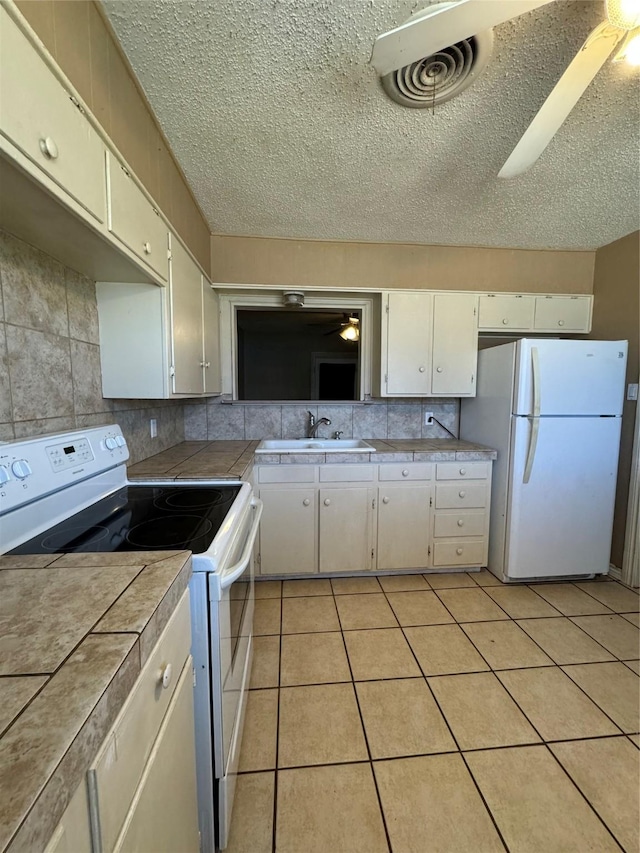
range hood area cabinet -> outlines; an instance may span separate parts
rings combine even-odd
[[[471,293],[408,291],[391,291],[382,294],[381,367],[380,397],[474,396],[478,342],[478,295]]]
[[[168,267],[168,287],[130,283],[98,282],[96,286],[100,332],[103,397],[108,398],[162,399],[185,396],[215,395],[221,393],[218,298],[210,283],[177,239],[170,244]]]

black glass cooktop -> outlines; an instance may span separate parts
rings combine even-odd
[[[127,486],[72,516],[12,550],[9,554],[24,554],[133,551],[150,550],[190,550],[195,553],[202,553],[208,549],[241,487],[230,484],[213,487],[207,486]]]

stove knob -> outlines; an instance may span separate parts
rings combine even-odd
[[[126,441],[122,435],[117,435],[116,438],[116,442],[118,447],[121,447],[126,446]]]
[[[116,449],[118,445],[116,439],[112,437],[110,437],[105,440],[105,445],[108,450],[112,450]]]
[[[32,474],[32,470],[30,466],[27,461],[23,459],[24,460],[18,460],[12,463],[11,469],[15,477],[19,479],[24,479]]]
[[[8,470],[5,466],[0,466],[0,487],[12,479]]]

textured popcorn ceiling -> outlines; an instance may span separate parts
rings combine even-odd
[[[509,182],[495,177],[529,122],[589,32],[604,16],[604,2],[561,0],[496,28],[494,54],[480,79],[457,98],[437,108],[436,113],[399,107],[386,97],[368,60],[375,35],[400,23],[424,4],[397,0],[130,0],[105,2],[109,18],[214,232],[225,234],[487,246],[594,249],[639,228],[640,71],[608,61],[537,164],[527,174]]]

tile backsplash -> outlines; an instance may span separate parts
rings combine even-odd
[[[305,437],[310,410],[316,418],[326,417],[331,420],[331,426],[323,425],[318,430],[318,437],[332,437],[335,431],[342,431],[342,438],[445,438],[450,436],[437,424],[425,425],[425,411],[433,412],[435,418],[454,434],[458,435],[459,399],[441,398],[390,400],[377,399],[361,403],[329,403],[315,402],[308,404],[231,402],[222,398],[185,403],[185,440],[288,438]]]
[[[182,401],[128,400],[102,399],[99,336],[95,283],[6,232],[0,231],[0,441],[115,422],[120,425],[129,444],[132,462],[138,461],[176,444],[184,439],[184,415]],[[157,418],[158,438],[150,439],[149,418]]]

